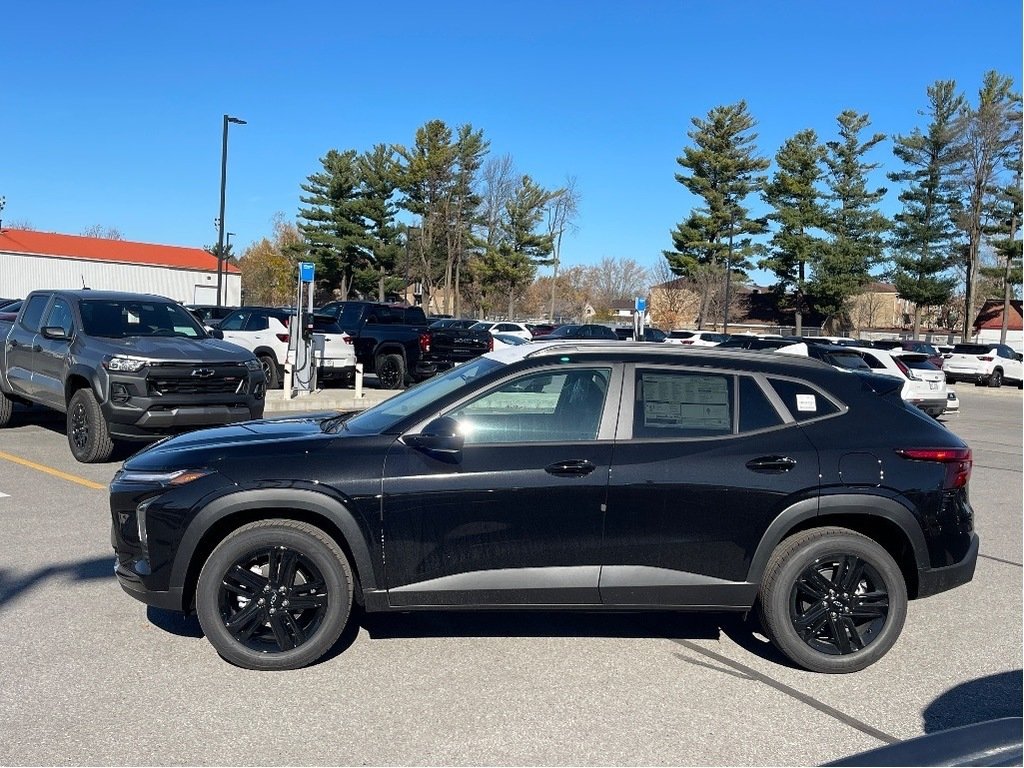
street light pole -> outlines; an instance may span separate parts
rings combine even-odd
[[[220,201],[218,225],[218,238],[217,257],[218,261],[217,284],[217,306],[222,306],[222,287],[224,267],[225,227],[226,170],[227,166],[228,128],[229,123],[244,125],[246,121],[224,114],[223,119],[221,171],[220,184]]]

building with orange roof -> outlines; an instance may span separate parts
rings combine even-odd
[[[186,304],[217,304],[217,258],[201,248],[153,244],[111,239],[4,228],[0,230],[0,296],[20,298],[37,289],[73,289],[85,287],[100,290],[118,290],[161,295]],[[229,261],[225,266],[223,279],[224,305],[239,306],[241,297],[241,275],[236,265]]]

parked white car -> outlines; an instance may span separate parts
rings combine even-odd
[[[971,381],[978,385],[987,385],[991,387],[1000,387],[1005,382],[1015,384],[1019,388],[1024,387],[1024,364],[1021,360],[1021,355],[1006,345],[987,343],[961,343],[955,345],[950,353],[946,353],[943,367],[948,382]]]
[[[516,346],[528,343],[527,340],[515,335],[498,333],[499,334],[492,334],[493,344],[493,349],[498,349],[503,347]]]
[[[859,353],[873,372],[901,378],[904,382],[901,394],[904,400],[934,417],[942,415],[946,409],[948,401],[948,391],[945,374],[928,360],[928,354],[895,350],[889,351],[871,348],[849,347]]]
[[[290,335],[290,326],[295,314],[293,310],[262,307],[243,307],[236,310],[223,319],[218,329],[225,340],[252,351],[262,363],[268,388],[277,388],[282,385],[284,364],[287,360]],[[354,375],[356,360],[355,349],[351,339],[336,323],[334,318],[324,315],[314,315],[314,334],[322,334],[324,339],[323,349],[317,351],[318,380],[348,378]]]
[[[504,321],[500,322],[481,321],[471,326],[470,330],[488,330],[492,335],[499,334],[517,336],[529,342],[533,338],[533,334],[525,324],[516,322],[508,322]]]
[[[705,331],[697,331],[681,329],[676,329],[670,331],[664,343],[677,344],[691,346],[717,346],[731,337],[727,334]]]

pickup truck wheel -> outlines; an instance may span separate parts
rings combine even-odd
[[[406,373],[405,362],[401,355],[395,354],[385,354],[378,357],[374,364],[380,388],[390,390],[403,388],[406,383]]]
[[[258,358],[261,364],[266,378],[266,382],[267,389],[276,389],[281,385],[278,370],[277,361],[271,355],[263,355]]]
[[[0,389],[0,427],[7,426],[11,420],[13,412],[13,401],[4,393]]]
[[[67,434],[71,452],[78,461],[84,463],[95,463],[107,461],[113,451],[114,445],[109,433],[109,429],[96,398],[90,389],[83,388],[74,392],[69,402],[67,412]]]
[[[230,534],[216,547],[202,568],[196,592],[197,617],[207,638],[222,657],[241,667],[257,670],[296,670],[316,661],[336,643],[348,621],[352,604],[353,580],[347,557],[330,537],[314,525],[292,520],[272,519],[247,524]]]
[[[1001,369],[996,368],[988,378],[988,387],[997,388],[1001,387],[1003,378]]]
[[[898,566],[886,550],[874,540],[848,529],[830,527],[803,531],[783,541],[770,558],[762,583],[759,600],[762,623],[770,639],[794,663],[810,671],[832,673],[845,673],[861,670],[883,657],[895,643],[903,627],[907,610],[907,596],[905,580]]]

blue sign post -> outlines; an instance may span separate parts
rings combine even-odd
[[[314,280],[315,264],[310,262],[299,262],[299,271],[300,281],[304,283],[312,283]]]
[[[644,313],[646,310],[646,298],[642,297],[635,297],[635,311],[638,313]]]

